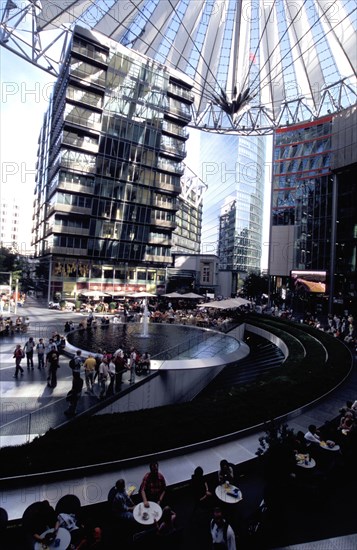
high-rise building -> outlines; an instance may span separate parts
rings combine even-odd
[[[176,214],[176,228],[173,234],[173,240],[172,253],[195,254],[199,253],[201,240],[202,226],[202,209],[204,196],[207,186],[188,166],[185,166],[185,171],[181,179],[181,193],[179,197],[179,209]]]
[[[296,306],[301,302],[310,306],[326,304],[326,310],[333,311],[333,303],[341,303],[348,308],[348,302],[356,298],[357,214],[357,202],[354,188],[357,161],[356,140],[357,111],[354,107],[337,114],[279,129],[275,131],[269,271],[272,291],[284,297],[291,298],[291,303]]]
[[[172,235],[175,228],[181,190],[180,179],[184,172],[185,144],[188,137],[186,126],[191,119],[192,82],[189,78],[123,46],[98,33],[77,27],[50,102],[39,140],[37,174],[34,207],[33,242],[37,256],[48,269],[49,297],[58,291],[63,298],[76,296],[83,289],[118,292],[124,290],[159,292],[164,289],[166,268],[171,262]]]
[[[240,272],[243,279],[248,273],[261,271],[263,219],[263,206],[265,177],[266,137],[257,136],[213,135],[202,133],[200,140],[202,180],[207,184],[208,188],[204,196],[202,242],[201,249],[203,254],[217,254],[219,258],[219,269],[237,274],[233,279],[232,293],[237,292],[237,276]]]
[[[20,209],[18,202],[15,198],[2,198],[0,206],[0,242],[1,246],[11,249],[18,250],[19,244]]]

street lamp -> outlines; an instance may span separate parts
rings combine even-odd
[[[14,314],[17,314],[17,310],[18,296],[18,279],[16,279],[15,282],[15,299],[14,310]]]

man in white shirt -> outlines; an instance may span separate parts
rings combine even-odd
[[[315,425],[309,425],[308,430],[305,434],[304,436],[305,442],[306,440],[308,447],[312,444],[316,444],[320,445],[321,440],[319,436],[318,431]]]
[[[235,534],[232,528],[223,517],[221,509],[217,507],[213,512],[213,517],[210,523],[210,528],[212,540],[212,548],[217,549],[236,550]]]

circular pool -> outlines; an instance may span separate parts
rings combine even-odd
[[[143,330],[143,325],[138,323],[128,323],[126,324],[112,324],[95,328],[76,330],[67,334],[67,339],[68,343],[75,347],[86,351],[97,352],[99,348],[112,353],[120,347],[125,351],[129,351],[131,347],[135,347],[140,353],[147,352],[153,357],[159,358],[160,355],[181,347],[188,347],[196,341],[203,340],[208,333],[215,335],[217,332],[181,325],[151,324],[147,325],[147,337],[144,337]]]

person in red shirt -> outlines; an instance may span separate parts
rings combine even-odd
[[[166,489],[166,482],[164,477],[159,471],[158,462],[151,462],[150,465],[150,471],[145,475],[143,479],[140,487],[140,491],[143,501],[145,507],[149,507],[149,501],[153,501],[161,505],[165,495]]]
[[[25,354],[20,344],[18,344],[15,349],[14,351],[13,358],[15,358],[15,373],[13,377],[16,378],[18,377],[18,374],[20,371],[22,376],[24,372],[24,370],[21,366],[21,361]]]

